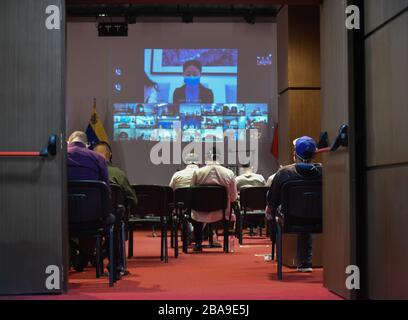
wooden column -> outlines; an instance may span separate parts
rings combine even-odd
[[[320,133],[320,41],[319,6],[284,6],[278,14],[277,23],[278,45],[278,82],[279,102],[278,107],[279,129],[279,161],[282,166],[292,163],[293,147],[292,141],[299,136],[308,135],[318,140]]]
[[[319,6],[284,6],[280,11],[277,18],[278,62],[278,88],[279,96],[278,105],[279,139],[279,161],[281,165],[287,165],[293,163],[293,140],[298,137],[308,135],[318,140],[321,131],[320,98],[320,27]],[[283,263],[288,266],[295,267],[297,263],[296,258],[297,241],[295,235],[284,235]],[[316,236],[314,243],[313,266],[322,266],[322,236]]]

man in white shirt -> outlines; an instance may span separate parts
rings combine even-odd
[[[226,210],[226,219],[229,219],[230,209],[230,203],[237,199],[237,189],[234,172],[220,165],[217,161],[218,154],[215,152],[211,155],[212,161],[207,162],[206,166],[195,171],[191,182],[191,186],[198,185],[218,185],[226,187],[228,194],[228,206]],[[193,251],[202,251],[202,234],[204,223],[211,223],[219,221],[223,219],[223,214],[222,210],[211,212],[199,212],[192,210],[192,218],[194,222],[194,232],[196,244]]]
[[[187,165],[185,169],[176,172],[172,177],[169,186],[174,190],[180,188],[186,188],[190,187],[192,178],[195,171],[199,169],[198,162],[198,157],[193,153],[189,153],[191,154],[187,155],[184,161]]]
[[[263,176],[259,174],[253,173],[253,169],[249,163],[247,164],[242,165],[240,172],[241,173],[236,179],[237,187],[239,192],[243,187],[261,187],[265,186],[266,182]]]
[[[198,162],[199,164],[198,157],[194,153],[190,153],[185,157],[184,161],[187,165],[185,169],[178,171],[172,176],[169,186],[174,190],[181,188],[186,188],[190,187],[192,178],[195,171],[199,169]],[[188,236],[189,242],[192,241],[191,238],[193,227],[189,221],[188,226]]]

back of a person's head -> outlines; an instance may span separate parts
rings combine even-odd
[[[84,144],[86,147],[88,144],[88,139],[86,133],[85,133],[81,131],[76,131],[72,133],[69,138],[68,141],[69,144],[77,142]]]
[[[243,163],[240,167],[240,171],[239,169],[240,175],[250,174],[254,173],[252,171],[253,169],[250,162],[245,162],[247,163]]]
[[[194,164],[197,165],[199,164],[199,160],[197,155],[194,153],[191,153],[187,154],[184,158],[184,163],[188,165]]]
[[[310,137],[306,136],[304,136],[294,140],[293,142],[295,149],[295,155],[297,159],[301,162],[306,163],[311,163],[316,153],[317,149],[317,145],[314,139]]]

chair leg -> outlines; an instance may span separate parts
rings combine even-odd
[[[171,237],[170,243],[170,247],[173,248],[174,248],[175,245],[174,240],[174,233],[175,229],[174,222],[171,218],[170,223],[171,221],[170,226],[170,239]]]
[[[164,259],[164,245],[165,247],[164,240],[164,223],[165,222],[161,221],[161,245],[160,249],[161,251],[160,256],[160,260],[163,261]]]
[[[183,253],[188,253],[188,222],[186,217],[184,217],[182,223],[183,224],[182,231],[183,237],[182,241],[183,247]]]
[[[277,225],[277,265],[278,271],[277,269],[278,280],[282,280],[282,240],[282,230],[280,225]]]
[[[122,264],[123,270],[125,273],[127,269],[126,254],[126,241],[125,237],[126,237],[125,227],[125,223],[123,222],[122,221],[121,228],[121,246]]]
[[[276,244],[275,240],[272,240],[271,245],[272,249],[271,247],[271,260],[275,260],[275,248]]]
[[[266,237],[270,237],[269,238],[271,237],[270,230],[270,225],[269,221],[266,221],[265,225],[266,229]]]
[[[168,263],[168,244],[167,229],[168,227],[167,222],[166,220],[164,227],[164,234],[165,248],[164,246],[165,250],[165,263]]]
[[[276,243],[276,234],[275,234],[273,235],[272,236],[272,249],[271,253],[272,257],[272,260],[275,260]]]
[[[276,222],[275,222],[272,220],[269,225],[270,227],[270,234],[272,245],[272,253],[271,251],[272,256],[272,260],[275,260],[276,254],[276,240],[277,236],[276,231],[277,233],[276,226]]]
[[[239,221],[240,219],[239,228],[239,244],[242,245],[243,243],[243,230],[244,216],[242,215],[240,215]]]
[[[109,287],[113,287],[115,276],[115,272],[116,272],[115,268],[114,257],[114,226],[111,226],[109,230]]]
[[[228,221],[226,220],[224,220],[224,252],[227,253],[229,252],[229,228]]]
[[[100,269],[101,259],[101,238],[98,234],[96,237],[96,278],[100,278],[101,274],[100,272],[101,268]]]
[[[176,217],[175,221],[174,226],[175,224],[174,233],[174,254],[175,258],[178,258],[178,228],[179,230],[178,225],[178,220]]]
[[[207,223],[208,233],[208,237],[209,245],[212,246],[214,245],[213,231],[211,223],[209,223],[208,225]]]
[[[132,258],[134,253],[133,250],[133,229],[130,229],[129,232],[128,249],[128,258]]]

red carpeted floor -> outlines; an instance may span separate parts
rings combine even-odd
[[[262,255],[270,253],[270,242],[264,238],[244,238],[245,245],[241,246],[235,241],[235,253],[224,254],[221,248],[211,249],[206,249],[201,253],[195,253],[183,254],[181,251],[178,259],[174,259],[173,250],[169,249],[170,258],[168,265],[159,260],[160,246],[160,238],[152,238],[150,232],[135,232],[135,257],[128,260],[128,268],[130,275],[123,277],[112,289],[108,287],[107,278],[95,279],[95,268],[88,268],[82,273],[70,271],[69,276],[69,293],[65,295],[25,297],[32,299],[117,299],[182,300],[187,299],[220,300],[231,299],[235,300],[306,299],[341,299],[323,287],[322,283],[323,277],[322,269],[316,269],[310,274],[301,274],[292,269],[284,268],[284,281],[276,281],[276,262],[265,262]]]

